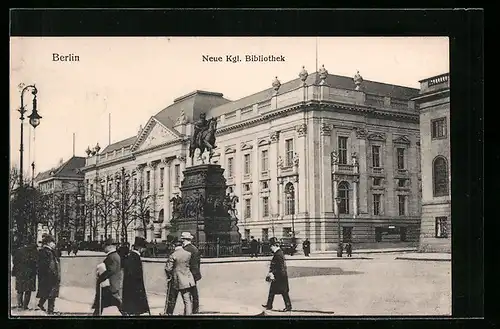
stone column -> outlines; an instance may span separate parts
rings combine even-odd
[[[278,143],[279,139],[279,131],[271,131],[269,136],[270,140],[269,162],[270,180],[270,197],[271,217],[277,218],[280,212],[279,209],[278,197],[279,193],[278,180],[277,181],[278,173],[278,165],[279,147]]]
[[[307,201],[305,197],[299,198],[298,191],[306,191],[306,185],[307,181],[306,176],[306,145],[305,141],[307,132],[307,126],[304,122],[296,127],[297,134],[297,138],[298,172],[298,183],[296,200],[297,206],[296,214],[305,214],[307,211]]]
[[[357,216],[358,214],[358,200],[357,196],[358,192],[358,186],[357,188],[358,183],[358,179],[356,177],[353,181],[353,212],[354,216]]]
[[[167,157],[162,160],[165,165],[164,174],[164,201],[163,199],[164,207],[164,221],[160,225],[164,226],[170,223],[171,215],[172,212],[171,207],[170,198],[171,200],[171,173],[172,169],[171,168],[172,158]],[[162,229],[162,240],[166,240],[167,236],[167,229]]]
[[[322,123],[320,128],[321,142],[322,153],[321,162],[322,181],[321,206],[321,212],[323,215],[327,212],[331,212],[333,210],[332,203],[333,202],[332,195],[332,164],[331,160],[332,158],[331,153],[333,150],[331,143],[332,126],[326,123]]]
[[[358,163],[357,169],[359,174],[358,189],[359,196],[358,209],[358,213],[364,214],[368,213],[368,195],[367,197],[369,175],[367,165],[367,156],[366,141],[367,131],[363,128],[357,128],[355,131],[358,142],[357,165]],[[384,159],[381,160],[384,161]]]

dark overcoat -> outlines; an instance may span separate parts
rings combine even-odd
[[[136,251],[132,250],[124,260],[122,257],[124,271],[123,282],[123,303],[122,305],[123,311],[129,314],[141,314],[150,312],[144,281],[142,262],[140,256]]]
[[[45,299],[55,298],[59,296],[59,292],[61,277],[61,272],[59,260],[54,249],[49,248],[48,246],[43,246],[38,252],[38,287],[37,298],[47,298]]]
[[[193,244],[189,243],[183,247],[183,249],[191,253],[190,264],[190,269],[195,281],[199,281],[202,277],[201,272],[200,266],[201,268],[201,254],[199,250]]]
[[[13,256],[13,264],[12,275],[16,277],[15,284],[17,292],[21,292],[36,291],[37,261],[38,263],[38,251],[36,247],[31,245],[22,247],[15,252]]]
[[[282,250],[278,249],[274,254],[270,266],[270,272],[274,274],[275,280],[272,281],[270,287],[270,292],[276,294],[281,294],[289,292],[289,287],[287,271],[284,254]]]
[[[115,251],[111,251],[105,258],[104,263],[106,266],[106,271],[100,275],[96,281],[96,292],[94,302],[92,308],[96,309],[99,307],[100,289],[99,290],[100,283],[109,278],[110,285],[102,288],[102,294],[101,305],[103,308],[113,306],[121,307],[122,300],[120,292],[122,283],[122,279],[121,262],[119,254]]]

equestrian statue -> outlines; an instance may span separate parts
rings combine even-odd
[[[193,160],[196,149],[200,150],[199,158],[204,164],[203,154],[205,151],[209,151],[209,157],[208,162],[209,164],[214,153],[213,151],[216,147],[215,142],[215,135],[217,127],[217,118],[211,118],[210,120],[206,120],[206,116],[204,112],[200,114],[200,119],[194,123],[194,127],[193,132],[190,143],[189,152],[189,156],[191,159],[191,164],[193,164]]]

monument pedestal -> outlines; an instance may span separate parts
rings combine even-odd
[[[191,233],[197,241],[194,244],[213,243],[218,241],[222,244],[239,244],[241,241],[241,235],[238,230],[237,223],[237,219],[232,218],[229,214],[225,201],[226,193],[226,181],[223,175],[224,170],[220,165],[212,164],[202,164],[186,168],[183,173],[184,178],[181,184],[182,201],[180,207],[173,224],[173,234],[177,236],[186,231]]]

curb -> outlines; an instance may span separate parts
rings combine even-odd
[[[445,262],[449,262],[452,260],[450,259],[430,258],[409,257],[397,257],[394,259],[399,260],[404,260],[421,261],[430,261]]]
[[[371,260],[374,258],[364,257],[344,257],[340,258],[334,257],[321,257],[313,258],[307,257],[309,258],[286,258],[286,261],[294,261],[305,260],[309,261],[328,260]],[[265,259],[243,260],[224,260],[204,261],[201,259],[201,264],[209,264],[232,263],[239,263],[262,262],[270,262],[270,256],[269,259]],[[166,259],[142,259],[143,262],[148,263],[162,263],[166,262]]]

